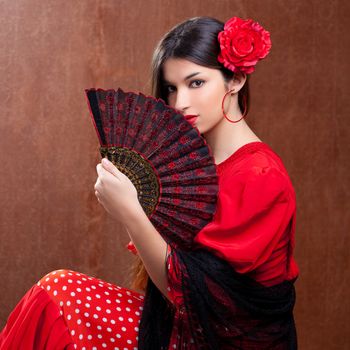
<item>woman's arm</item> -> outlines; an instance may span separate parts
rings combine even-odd
[[[140,205],[139,209],[133,212],[124,224],[129,236],[136,248],[145,268],[153,282],[162,293],[162,294],[168,298],[167,291],[167,274],[165,260],[166,256],[167,244],[153,225]]]
[[[137,191],[132,182],[109,161],[104,158],[101,163],[97,165],[98,178],[95,185],[95,194],[99,201],[110,215],[126,227],[129,235],[134,244],[145,267],[150,277],[159,290],[167,297],[167,277],[165,259],[167,244],[153,225],[147,216],[138,200]]]

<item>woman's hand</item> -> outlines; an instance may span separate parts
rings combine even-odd
[[[121,173],[106,157],[96,166],[98,177],[94,187],[96,196],[98,200],[109,214],[120,222],[125,224],[129,220],[134,217],[137,213],[142,208],[138,200],[137,191],[135,187],[125,174]]]

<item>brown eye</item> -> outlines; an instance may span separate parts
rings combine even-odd
[[[190,86],[196,88],[201,87],[204,83],[204,81],[202,80],[200,80],[196,79],[198,80],[193,80],[190,84]]]
[[[167,94],[171,93],[175,91],[175,87],[170,85],[166,85],[168,86],[165,86],[165,90]]]

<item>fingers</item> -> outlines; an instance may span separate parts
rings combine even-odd
[[[114,164],[106,158],[103,158],[101,162],[103,168],[112,174],[117,177],[120,176],[121,173],[120,172]]]

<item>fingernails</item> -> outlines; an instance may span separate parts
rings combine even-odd
[[[107,158],[103,158],[102,161],[103,164],[105,165],[109,165],[109,162]]]

